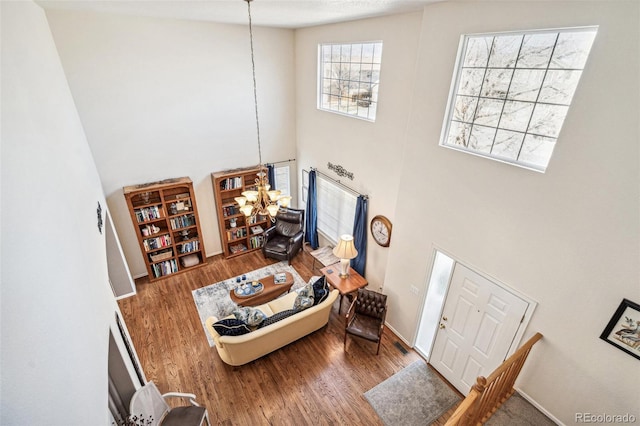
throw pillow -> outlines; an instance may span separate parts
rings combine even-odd
[[[288,317],[298,312],[294,309],[289,309],[291,310],[287,310],[279,312],[265,319],[258,327],[259,328],[265,327]]]
[[[329,293],[329,287],[326,281],[326,277],[322,276],[313,283],[312,286],[314,294],[314,306],[324,301],[328,297]]]
[[[245,334],[250,332],[252,330],[245,323],[236,319],[232,318],[224,319],[218,321],[212,325],[215,330],[219,335],[223,336],[236,336]]]
[[[314,293],[312,284],[307,284],[307,285],[298,290],[298,295],[294,302],[293,309],[300,311],[308,308],[314,305]]]
[[[236,319],[242,321],[250,326],[257,326],[267,317],[264,313],[258,309],[250,307],[244,307],[233,310],[233,314]]]

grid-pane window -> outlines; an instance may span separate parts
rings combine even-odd
[[[371,121],[375,121],[378,99],[382,51],[382,42],[366,42],[364,43],[336,44],[320,44],[319,49],[319,82],[318,109],[354,116]]]
[[[340,235],[346,234],[353,235],[353,229],[357,199],[355,195],[328,180],[318,175],[316,180],[317,196],[317,228],[321,232],[333,243],[337,243]]]
[[[440,144],[449,147],[541,171],[546,170],[597,32],[596,27],[531,32],[472,35],[463,36],[458,54],[458,65],[453,79],[450,99]]]
[[[281,195],[285,195],[290,196],[290,169],[289,165],[274,166],[274,171],[275,179],[274,188],[281,191]]]

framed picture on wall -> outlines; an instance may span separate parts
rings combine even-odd
[[[624,298],[613,315],[600,337],[603,340],[640,360],[640,305]]]

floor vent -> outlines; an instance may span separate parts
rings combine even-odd
[[[404,355],[408,354],[408,352],[402,345],[399,341],[396,341],[394,344],[399,351]]]

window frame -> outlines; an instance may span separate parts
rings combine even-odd
[[[316,178],[317,204],[317,229],[326,238],[334,244],[337,244],[340,235],[347,234],[352,235],[357,203],[357,196],[334,182],[317,173]],[[327,194],[333,197],[332,202],[333,206],[324,206],[325,200],[323,192],[325,189],[334,194]],[[329,209],[334,206],[338,206],[338,212]],[[336,222],[335,228],[330,223],[332,220]]]
[[[372,122],[376,120],[379,101],[379,90],[382,65],[382,53],[384,49],[383,40],[371,40],[373,41],[321,43],[318,44],[317,89],[317,108],[322,111],[328,112]],[[329,83],[330,89],[329,93],[325,93],[324,86],[326,78],[324,74],[325,63],[344,63],[341,61],[337,62],[329,61],[325,61],[323,48],[326,46],[340,46],[350,46],[350,50],[354,46],[360,46],[360,50],[364,45],[373,44],[372,62],[363,62],[361,54],[360,62],[349,61],[349,64],[357,64],[359,68],[358,72],[360,78],[363,72],[367,72],[367,70],[362,71],[362,65],[369,66],[370,64],[371,74],[368,81],[360,79],[356,80],[351,79],[351,68],[349,68],[349,79],[333,78],[328,78],[329,81],[335,80],[348,82],[348,86],[357,84],[359,86],[355,94],[350,92],[347,96],[340,94],[331,94],[331,83]],[[340,97],[338,109],[333,109],[325,106],[324,95]],[[359,96],[362,92],[362,85],[369,85],[370,96],[366,97]],[[340,104],[341,100],[347,98],[346,112],[340,110]],[[366,116],[360,115],[359,111],[366,109]],[[377,80],[375,80],[375,72],[377,71]],[[368,102],[368,106],[362,105]]]
[[[598,26],[582,26],[578,27],[552,28],[548,29],[465,34],[461,35],[456,56],[456,60],[447,102],[443,124],[439,141],[439,146],[504,163],[539,172],[544,173],[549,165],[567,115],[579,86],[580,80],[585,69],[599,28]],[[521,59],[519,49],[515,64],[510,67],[490,67],[488,62],[484,67],[484,73],[479,84],[477,95],[467,95],[459,92],[461,79],[468,43],[471,38],[479,38],[519,36],[524,38],[529,35],[555,34],[572,33],[578,32],[594,32],[593,39],[586,54],[582,68],[561,68],[549,66],[554,58],[553,53],[558,44],[558,39],[554,42],[552,51],[545,67],[532,68],[522,67],[517,67],[517,60]],[[463,146],[448,143],[450,129],[454,121],[458,123],[467,124],[471,127],[482,127],[495,130],[496,134],[500,130],[523,134],[523,140],[520,144],[520,150],[516,159],[509,159],[491,152],[487,153]],[[540,82],[535,101],[526,101],[510,98],[506,94],[503,99],[484,96],[482,92],[489,70],[508,70],[513,69],[512,75],[508,80],[508,89],[510,89],[514,79],[515,70],[523,70],[532,69],[544,71],[544,75]],[[477,109],[474,107],[474,116],[470,123],[453,120],[456,107],[456,100],[457,96],[466,96],[478,98],[478,105],[481,100],[502,100],[503,104],[495,126],[475,123]],[[540,94],[545,86],[545,79],[549,71],[561,70],[580,71],[571,96],[567,104],[556,104],[549,102],[539,102]],[[538,105],[566,106],[566,114],[560,119],[556,136],[540,135],[529,131],[532,118]],[[544,166],[519,159],[520,153],[528,135],[553,139],[553,145]],[[516,103],[532,103],[532,112],[526,129],[522,131],[499,127],[504,114],[505,105],[509,102]],[[497,140],[493,136],[493,145]]]
[[[290,166],[288,163],[283,165],[273,165],[274,169],[274,173],[275,181],[273,185],[274,188],[281,191],[281,195],[291,196],[291,191]],[[282,184],[283,180],[286,180],[286,189],[283,189]],[[286,178],[278,178],[286,174]]]

